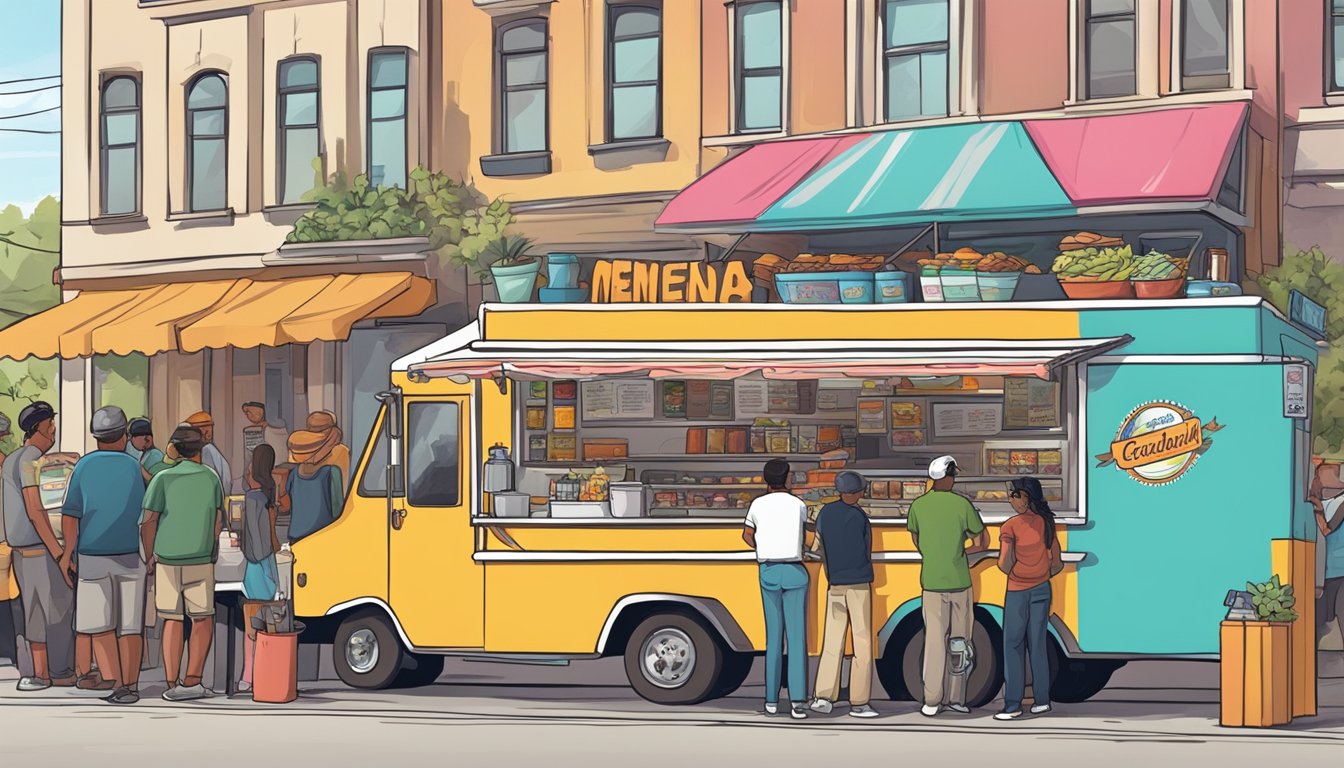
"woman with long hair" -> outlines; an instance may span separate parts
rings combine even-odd
[[[1020,716],[1025,689],[1025,669],[1028,653],[1030,657],[1033,685],[1032,715],[1046,714],[1051,710],[1049,695],[1050,676],[1047,643],[1047,628],[1052,598],[1050,579],[1062,570],[1062,559],[1053,512],[1045,499],[1040,481],[1030,476],[1013,479],[1009,500],[1015,514],[1001,527],[999,568],[1008,575],[1003,624],[1005,689],[1004,710],[994,717],[999,720],[1010,720]]]
[[[276,535],[276,484],[273,475],[276,457],[274,447],[262,443],[253,451],[251,467],[247,477],[248,490],[246,494],[241,545],[246,563],[243,582],[244,599],[251,601],[269,601],[275,598],[279,586],[276,553],[280,548]],[[248,624],[245,628],[244,667],[239,688],[240,693],[250,692],[252,685],[252,674],[255,649],[255,632],[247,615]]]

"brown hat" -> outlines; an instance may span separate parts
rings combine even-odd
[[[309,430],[301,430],[291,433],[288,439],[288,446],[292,461],[300,463],[316,463],[321,460],[320,454],[328,447],[327,436],[322,433]]]
[[[307,430],[315,432],[325,432],[337,427],[336,415],[328,411],[316,411],[309,414],[306,424]]]
[[[197,427],[214,426],[213,417],[208,412],[200,411],[189,416],[185,423]]]

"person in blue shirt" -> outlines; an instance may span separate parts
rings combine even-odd
[[[299,465],[287,476],[285,494],[290,511],[289,542],[295,543],[334,522],[341,512],[344,501],[344,480],[338,467],[323,463],[330,451],[325,434],[300,429],[289,436],[288,446],[292,462]]]
[[[126,452],[128,424],[123,410],[112,405],[96,411],[90,427],[98,448],[78,461],[70,477],[62,510],[62,527],[66,544],[60,563],[62,573],[75,573],[74,555],[78,555],[75,621],[75,631],[92,639],[93,651],[103,678],[116,684],[106,701],[130,705],[140,700],[137,689],[143,651],[144,599],[146,587],[146,567],[140,551],[139,524],[146,488],[138,462]]]

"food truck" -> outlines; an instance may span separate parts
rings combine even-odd
[[[1311,462],[1309,396],[1317,343],[1310,329],[1255,296],[1205,298],[829,305],[745,304],[485,305],[472,324],[397,362],[343,512],[334,524],[295,544],[295,615],[309,627],[305,642],[333,642],[338,675],[353,687],[374,688],[432,682],[449,654],[529,662],[622,656],[631,687],[653,703],[690,704],[734,692],[766,645],[756,563],[740,534],[747,505],[764,491],[761,466],[772,457],[791,462],[794,491],[814,509],[832,498],[839,469],[859,470],[870,482],[863,504],[873,523],[875,653],[880,681],[891,698],[906,699],[919,690],[922,640],[918,555],[904,521],[911,501],[926,491],[929,460],[950,453],[964,470],[956,487],[981,511],[995,548],[1012,476],[1038,476],[1058,517],[1066,569],[1056,577],[1050,622],[1053,697],[1078,702],[1098,692],[1127,659],[1216,657],[1226,591],[1277,573],[1307,596],[1314,586],[1314,519],[1306,498]],[[991,551],[973,559],[976,664],[967,690],[972,705],[989,702],[1002,686],[1001,625],[1005,581]],[[809,654],[819,653],[826,582],[821,562],[810,555]],[[1310,679],[1313,631],[1308,600],[1293,631],[1295,676]]]

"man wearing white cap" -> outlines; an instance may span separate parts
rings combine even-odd
[[[971,712],[966,705],[966,682],[970,672],[968,663],[974,656],[971,638],[974,625],[972,586],[967,553],[985,550],[988,537],[979,514],[965,497],[952,492],[959,469],[953,456],[941,456],[931,463],[928,472],[934,488],[913,502],[908,514],[907,527],[921,556],[922,613],[925,629],[922,714],[933,718],[945,707],[962,715]],[[949,659],[955,647],[962,663],[952,665],[949,676]],[[974,541],[968,551],[966,541],[972,537]]]

